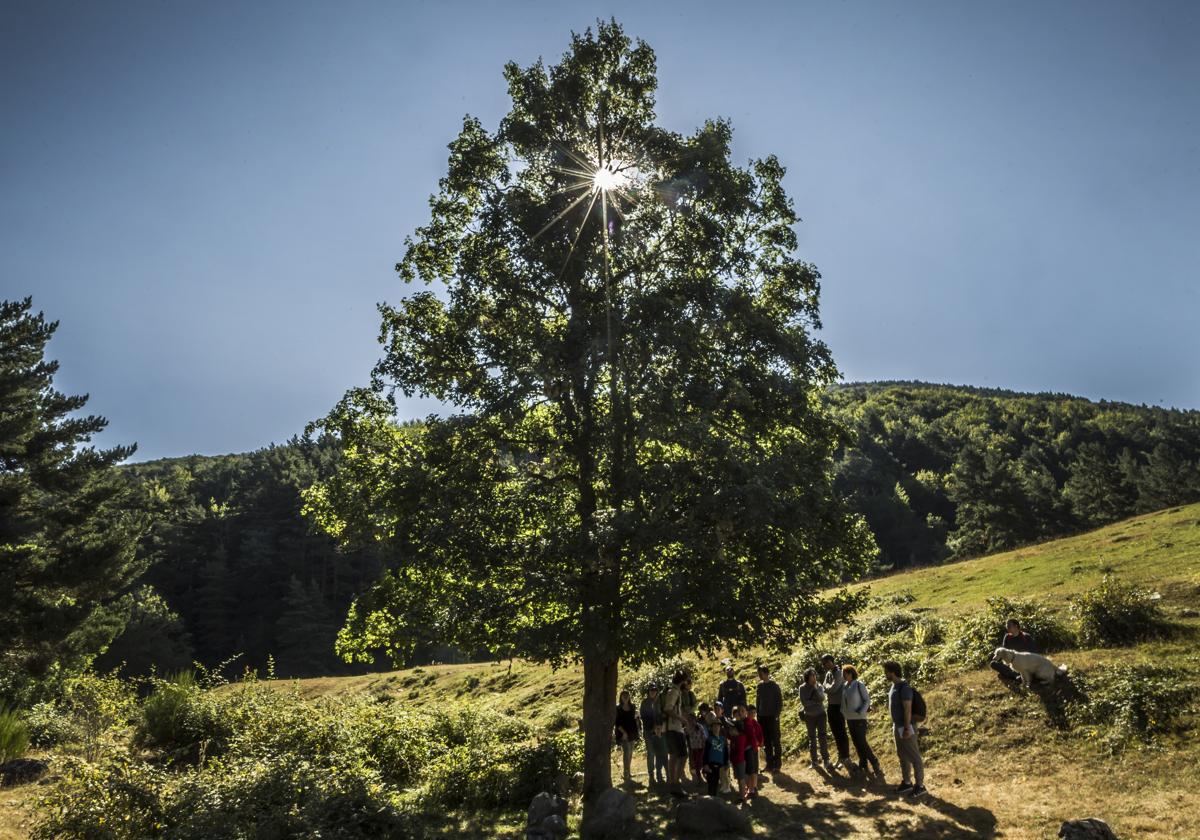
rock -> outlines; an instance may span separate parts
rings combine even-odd
[[[626,840],[635,834],[633,825],[636,809],[636,805],[633,797],[616,788],[609,788],[602,793],[588,810],[588,818],[582,826],[581,835],[584,840]]]
[[[40,759],[16,759],[0,765],[0,787],[23,784],[36,781],[46,774],[49,768],[48,762]]]
[[[548,816],[541,822],[539,827],[542,833],[557,838],[565,838],[568,833],[568,826],[564,817],[557,814],[553,814]]]
[[[1079,820],[1070,820],[1063,823],[1058,833],[1058,837],[1064,840],[1117,840],[1116,836],[1105,821],[1095,818],[1088,818]]]
[[[541,792],[534,797],[529,807],[527,825],[532,828],[540,826],[547,817],[557,815],[565,818],[568,808],[566,800],[548,792]]]
[[[1189,608],[1184,608],[1179,611],[1179,616],[1183,618],[1195,618],[1200,617],[1200,611]]]
[[[695,799],[683,802],[677,807],[675,818],[677,826],[684,833],[705,835],[732,832],[751,832],[749,817],[742,811],[722,799],[709,796],[703,796]]]

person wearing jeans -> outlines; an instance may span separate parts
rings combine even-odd
[[[810,766],[815,769],[819,768],[818,759],[818,743],[820,751],[820,756],[827,771],[832,771],[833,767],[829,760],[827,737],[827,720],[826,701],[823,687],[818,683],[815,669],[809,668],[804,673],[805,683],[799,688],[799,697],[803,710],[804,718],[807,728],[810,756]]]
[[[903,780],[897,789],[897,793],[917,798],[928,794],[924,784],[924,766],[919,747],[918,736],[912,716],[913,690],[903,678],[900,664],[894,661],[883,662],[884,675],[893,683],[889,693],[889,709],[893,725],[894,737]]]
[[[648,779],[646,784],[664,783],[667,766],[667,749],[664,734],[664,721],[659,699],[659,690],[657,686],[650,686],[647,690],[647,696],[643,701],[640,708],[640,715],[645,743]]]
[[[844,680],[841,671],[831,654],[825,654],[821,661],[825,672],[822,684],[826,695],[829,725],[837,750],[838,757],[835,767],[850,764],[850,751],[846,720],[843,715],[841,704]]]
[[[849,734],[859,758],[859,769],[865,773],[869,764],[877,777],[883,777],[883,772],[878,759],[867,741],[868,723],[867,716],[870,706],[869,694],[865,685],[858,680],[858,672],[852,665],[846,665],[841,668],[844,682],[841,701],[841,711],[846,721]]]

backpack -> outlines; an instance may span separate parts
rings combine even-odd
[[[914,687],[910,686],[913,695],[912,702],[911,714],[913,721],[920,722],[924,721],[927,716],[927,708],[925,700],[918,690]]]

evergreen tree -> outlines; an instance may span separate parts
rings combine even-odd
[[[77,415],[88,396],[66,396],[52,387],[58,364],[45,359],[45,349],[58,325],[31,311],[31,299],[0,302],[0,576],[0,693],[16,694],[55,668],[71,668],[88,661],[120,632],[123,609],[118,599],[144,568],[135,551],[146,522],[136,511],[129,487],[113,466],[134,452],[132,445],[100,450],[87,444],[107,425],[103,417]]]
[[[288,590],[283,600],[283,611],[277,623],[278,661],[281,669],[292,674],[311,675],[329,672],[337,666],[334,651],[338,625],[315,581],[311,581],[306,585],[294,576],[288,583]]]

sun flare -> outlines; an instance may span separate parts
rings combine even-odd
[[[629,180],[624,171],[625,165],[619,161],[613,160],[598,167],[595,171],[592,178],[592,186],[593,192],[612,192],[621,189],[627,185]]]

